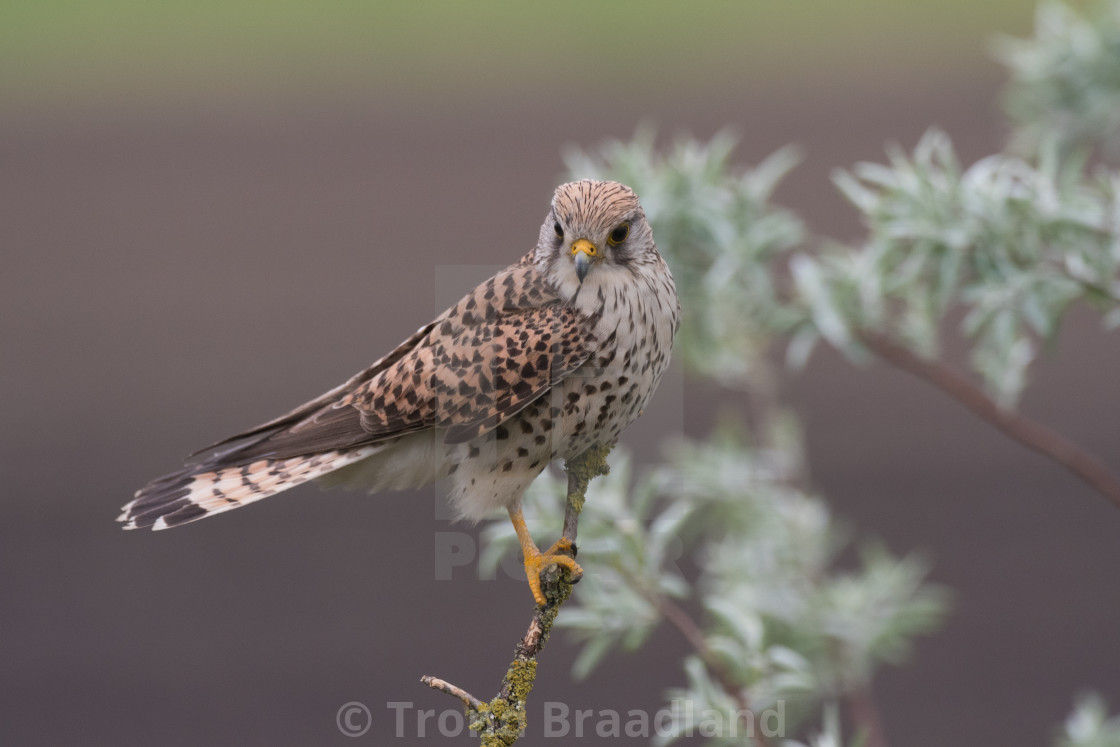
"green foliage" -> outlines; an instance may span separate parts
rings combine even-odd
[[[642,645],[663,616],[663,600],[690,598],[704,610],[704,642],[737,686],[732,693],[696,655],[684,662],[687,685],[668,692],[669,699],[691,702],[695,719],[707,709],[725,713],[747,702],[756,713],[784,699],[804,706],[790,717],[805,716],[815,703],[833,700],[867,684],[880,663],[902,661],[913,636],[934,629],[946,611],[947,592],[924,581],[928,567],[914,558],[895,559],[880,546],[863,544],[859,566],[841,570],[835,560],[847,543],[824,503],[795,486],[762,454],[753,453],[741,438],[727,430],[704,442],[678,441],[669,450],[663,465],[635,482],[628,457],[616,453],[610,475],[591,484],[580,527],[580,560],[589,568],[570,607],[556,620],[584,645],[572,668],[577,676],[584,676],[612,649],[634,650]],[[565,483],[547,474],[533,484],[526,502],[542,525],[556,526],[563,518]],[[507,522],[499,522],[487,527],[483,570],[496,568],[502,554],[517,552],[518,540]],[[689,585],[682,568],[697,568],[697,579]],[[681,733],[697,725],[682,718],[674,727]]]
[[[995,55],[1008,67],[1011,79],[1004,98],[1007,110],[1017,127],[1013,141],[1017,148],[1031,152],[1045,141],[1055,139],[1065,148],[1101,144],[1113,155],[1120,153],[1120,32],[1120,6],[1113,0],[1096,0],[1084,14],[1069,5],[1056,2],[1044,2],[1037,8],[1034,38],[1024,39],[1000,36],[994,44]]]
[[[706,641],[756,712],[784,699],[805,706],[837,699],[865,686],[880,663],[902,661],[913,636],[936,628],[947,609],[947,591],[924,581],[928,567],[914,558],[895,559],[880,546],[864,543],[858,547],[862,560],[856,568],[838,567],[837,556],[849,543],[823,501],[792,484],[762,456],[753,453],[741,439],[725,431],[704,442],[676,442],[654,480],[674,511],[683,503],[694,533],[682,531],[686,551],[700,569],[696,585],[706,618]],[[725,709],[728,697],[698,657],[686,662],[689,687],[671,691],[669,698],[695,702],[698,709]]]
[[[962,171],[947,135],[933,130],[922,138],[911,157],[893,148],[888,165],[860,164],[851,172],[837,172],[836,185],[863,214],[870,234],[863,246],[800,256],[794,272],[802,302],[812,309],[817,332],[850,355],[858,344],[858,330],[870,330],[887,334],[927,358],[939,354],[938,336],[949,311],[963,311],[962,331],[972,342],[972,364],[1002,405],[1012,406],[1025,386],[1027,367],[1034,360],[1040,342],[1055,337],[1066,309],[1080,299],[1114,311],[1120,298],[1120,245],[1113,230],[1120,218],[1116,179],[1107,173],[1086,180],[1080,157],[1061,157],[1055,147],[1045,148],[1033,162],[1005,154],[988,156]]]
[[[1108,718],[1106,706],[1102,699],[1096,694],[1084,694],[1077,699],[1074,710],[1065,722],[1063,730],[1054,743],[1056,747],[1120,747],[1120,716]]]

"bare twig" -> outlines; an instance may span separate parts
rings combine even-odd
[[[478,710],[483,707],[483,703],[474,696],[459,687],[438,678],[426,675],[421,678],[421,682],[434,689],[439,690],[459,699],[469,709]]]
[[[1061,434],[1044,425],[1018,413],[1000,407],[978,387],[956,371],[938,362],[924,359],[883,335],[864,331],[860,336],[861,341],[880,358],[935,386],[1014,440],[1058,463],[1086,483],[1116,506],[1120,508],[1120,481],[1101,461]]]
[[[524,732],[526,724],[526,702],[535,682],[537,655],[544,648],[560,608],[570,595],[573,585],[567,569],[554,565],[542,575],[542,588],[547,605],[535,607],[528,629],[515,649],[515,656],[508,668],[497,696],[486,704],[461,688],[431,676],[422,677],[421,681],[433,688],[457,698],[465,704],[470,729],[479,735],[483,747],[507,747],[517,741]],[[591,480],[610,471],[605,458],[613,446],[594,447],[564,465],[568,475],[568,487],[563,536],[570,542],[574,557],[579,515],[583,506],[586,490]]]

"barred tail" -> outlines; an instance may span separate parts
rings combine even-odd
[[[364,459],[382,449],[379,444],[350,449],[329,451],[316,454],[281,459],[263,458],[246,463],[222,466],[217,459],[187,467],[155,480],[136,492],[134,499],[125,505],[118,521],[125,523],[124,529],[149,528],[158,530],[186,523],[257,501]]]

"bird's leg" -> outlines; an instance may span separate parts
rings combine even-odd
[[[541,589],[540,574],[551,565],[557,565],[568,569],[574,581],[582,577],[582,569],[571,556],[565,553],[572,551],[573,545],[567,538],[562,538],[546,551],[542,553],[534,542],[526,525],[520,505],[507,509],[520,542],[524,559],[524,565],[530,588],[537,604],[543,608],[546,604],[546,600]]]

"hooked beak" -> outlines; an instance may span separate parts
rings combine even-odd
[[[581,284],[590,268],[592,259],[597,258],[597,248],[588,239],[579,239],[572,244],[571,250],[573,257],[577,276]]]

